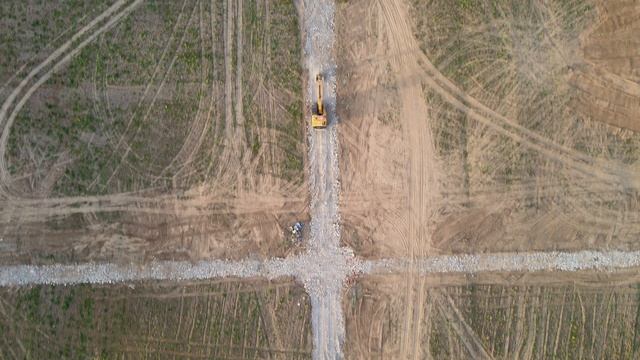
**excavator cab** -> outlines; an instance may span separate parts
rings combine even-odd
[[[311,124],[313,128],[317,129],[321,129],[326,128],[327,124],[327,119],[326,115],[324,111],[323,98],[323,78],[321,74],[317,74],[316,78],[317,92],[317,104],[314,106],[312,106],[312,113]]]

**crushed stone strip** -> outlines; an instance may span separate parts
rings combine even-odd
[[[278,258],[265,261],[247,260],[237,262],[220,260],[195,262],[177,261],[156,261],[144,264],[90,263],[63,265],[21,265],[0,267],[0,286],[53,285],[98,284],[108,284],[137,281],[152,280],[168,280],[175,281],[209,279],[226,277],[247,278],[261,277],[271,279],[282,277],[293,276],[296,265],[294,259],[287,260]]]
[[[304,254],[283,259],[229,261],[219,260],[193,262],[177,261],[155,261],[147,264],[89,263],[62,265],[17,265],[0,267],[0,286],[96,284],[106,284],[150,280],[167,280],[171,281],[209,279],[226,277],[274,279],[284,277],[294,277],[303,283],[310,295],[319,298],[327,291],[335,295],[335,287],[327,285],[339,283],[342,276],[404,273],[410,271],[426,274],[498,272],[573,272],[585,270],[593,270],[607,272],[640,267],[640,251],[614,251],[500,253],[469,255],[440,255],[414,260],[390,259],[359,261],[348,250],[332,254],[319,254],[310,251]],[[332,265],[333,269],[327,263],[339,259]],[[324,282],[331,278],[329,284]]]
[[[336,63],[334,57],[334,26],[335,4],[334,0],[303,0],[298,3],[302,6],[302,22],[304,30],[304,54],[306,69],[308,73],[306,104],[310,105],[315,99],[315,75],[321,73],[324,78],[324,103],[328,119],[328,127],[323,130],[315,130],[308,125],[309,156],[310,216],[309,257],[302,262],[298,278],[304,285],[310,297],[313,346],[312,359],[343,359],[342,348],[345,337],[345,326],[341,303],[342,289],[349,272],[351,257],[346,249],[340,248],[340,218],[338,204],[340,188],[339,173],[336,101]]]
[[[393,259],[388,259],[360,262],[357,272],[364,274],[378,274],[408,272],[417,272],[421,274],[462,273],[497,272],[550,272],[554,271],[571,272],[584,270],[611,271],[640,267],[640,251],[593,251],[588,250],[575,252],[556,252],[499,253],[468,255],[438,255],[412,261]]]

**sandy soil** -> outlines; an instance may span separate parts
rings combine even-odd
[[[584,68],[578,69],[572,77],[571,84],[576,88],[577,94],[575,108],[589,119],[636,131],[640,130],[640,123],[637,116],[640,111],[640,54],[639,50],[640,42],[635,34],[640,26],[640,21],[637,16],[640,10],[637,4],[619,1],[599,3],[597,9],[600,20],[581,36],[582,51],[586,63]]]
[[[343,242],[364,258],[400,258],[409,260],[430,254],[599,249],[638,249],[638,173],[640,136],[633,131],[638,115],[637,48],[635,36],[637,4],[626,2],[538,2],[363,1],[340,3],[337,14],[338,80],[338,113],[340,123]],[[479,358],[508,357],[537,358],[533,354],[561,355],[571,351],[593,355],[595,340],[607,335],[584,333],[591,323],[605,321],[585,314],[598,311],[601,294],[589,299],[575,328],[557,324],[558,319],[568,315],[562,307],[530,313],[524,306],[539,306],[554,297],[552,289],[530,289],[499,302],[510,308],[513,321],[505,335],[488,333],[492,319],[473,320],[471,306],[448,292],[433,288],[433,278],[417,277],[411,271],[368,289],[355,287],[347,298],[347,354],[351,358],[389,357],[394,358]],[[613,316],[625,324],[600,331],[616,332],[616,340],[606,342],[613,352],[629,356],[635,317],[625,317],[621,311]],[[476,281],[471,275],[454,280],[463,286]],[[567,277],[567,287],[583,278],[581,273]],[[554,340],[544,340],[549,327],[554,328]],[[566,306],[572,307],[579,295],[571,294]],[[544,298],[526,299],[530,291],[537,292]],[[505,280],[498,276],[490,280],[501,287]],[[583,334],[579,345],[571,338],[577,333]],[[551,320],[537,323],[540,316]]]
[[[364,257],[418,256],[429,253],[471,253],[489,251],[569,250],[609,248],[636,249],[638,206],[638,161],[640,138],[632,129],[639,113],[635,43],[629,38],[636,24],[633,15],[638,6],[626,2],[523,4],[507,1],[490,5],[471,1],[467,7],[459,4],[400,0],[381,2],[356,1],[341,5],[338,12],[339,53],[338,112],[340,118],[342,190],[341,206],[345,235],[342,240]]]
[[[434,216],[435,196],[438,192],[438,168],[433,141],[427,120],[428,112],[419,83],[406,81],[416,74],[418,65],[414,57],[396,55],[404,52],[411,31],[407,23],[397,23],[395,2],[375,3],[360,1],[341,7],[338,20],[340,72],[338,82],[338,96],[342,99],[338,104],[338,113],[342,121],[340,134],[342,145],[341,167],[343,195],[341,199],[345,235],[342,240],[366,257],[384,254],[388,256],[417,256],[426,254],[429,249],[428,233]],[[353,18],[363,19],[362,24],[346,24]]]

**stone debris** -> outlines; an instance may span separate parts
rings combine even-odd
[[[304,56],[308,73],[307,101],[309,106],[315,97],[315,76],[320,73],[324,78],[324,100],[328,121],[327,129],[315,130],[309,127],[309,181],[311,196],[310,213],[311,217],[309,243],[309,253],[299,259],[298,278],[304,285],[309,294],[312,306],[313,359],[331,359],[342,358],[341,346],[345,336],[344,318],[341,303],[342,289],[354,263],[352,253],[340,247],[340,218],[338,208],[339,187],[339,174],[336,102],[336,65],[334,57],[334,19],[335,7],[334,0],[302,0],[301,4],[303,17],[302,22],[304,33]]]
[[[612,251],[546,252],[506,253],[466,255],[438,255],[416,260],[412,262],[408,261],[388,259],[373,261],[365,261],[359,265],[359,273],[378,274],[404,272],[417,272],[424,275],[440,273],[470,273],[493,272],[524,272],[553,271],[572,272],[584,270],[609,271],[640,267],[640,251]]]

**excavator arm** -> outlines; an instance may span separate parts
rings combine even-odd
[[[319,73],[316,77],[317,91],[317,104],[318,114],[320,115],[324,115],[323,102],[323,79],[322,77]]]

